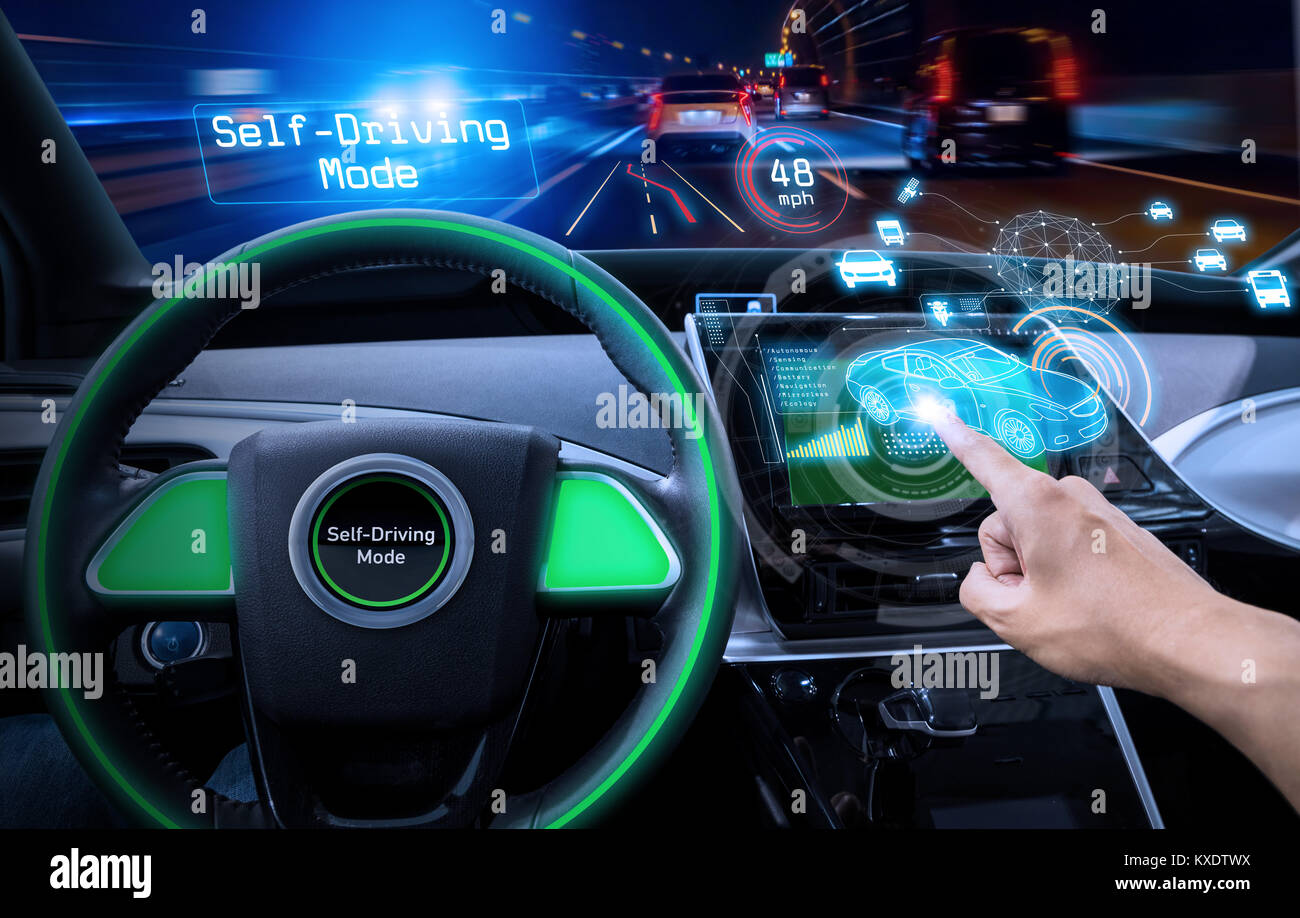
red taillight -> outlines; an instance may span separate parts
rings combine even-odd
[[[829,79],[828,74],[824,73],[821,75],[820,82],[822,87],[829,87]]]
[[[783,73],[779,78],[778,83],[778,88],[784,88],[786,84],[785,77]]]
[[[654,132],[659,126],[664,106],[662,94],[656,93],[651,95],[652,103],[652,108],[649,120],[649,130]]]
[[[1060,99],[1076,99],[1080,96],[1078,77],[1078,69],[1076,60],[1071,54],[1059,54],[1055,57],[1053,78],[1055,95]]]
[[[952,101],[954,93],[955,75],[951,60],[946,55],[937,60],[934,88],[931,101],[938,103],[946,103]]]
[[[741,92],[739,95],[739,105],[741,113],[746,122],[747,126],[752,126],[751,98],[749,92]]]

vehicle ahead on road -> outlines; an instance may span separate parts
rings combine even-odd
[[[1197,270],[1203,272],[1209,269],[1227,270],[1226,258],[1216,249],[1205,248],[1196,250],[1193,261]]]
[[[1234,219],[1221,219],[1215,221],[1211,227],[1211,232],[1216,242],[1223,242],[1227,240],[1233,240],[1246,241],[1246,230],[1244,225]]]
[[[1047,451],[1060,451],[1084,444],[1103,434],[1108,418],[1092,385],[1074,377],[1050,370],[1032,369],[1018,358],[983,342],[962,338],[941,338],[862,355],[852,362],[846,372],[847,389],[875,423],[888,426],[901,419],[927,421],[933,411],[947,406],[970,427],[992,435],[1016,455],[1026,460]]]
[[[1279,305],[1289,309],[1291,305],[1285,277],[1279,270],[1269,269],[1261,269],[1248,271],[1247,278],[1257,303],[1264,310],[1270,305]]]
[[[1163,219],[1173,220],[1173,211],[1170,205],[1156,200],[1151,206],[1148,212],[1151,218],[1156,221]]]
[[[753,87],[754,94],[757,99],[763,101],[772,101],[775,92],[775,88],[773,82],[769,80],[762,80],[755,83]]]
[[[818,66],[786,67],[779,76],[774,97],[776,118],[780,120],[791,117],[816,117],[824,120],[829,117],[830,104],[829,93],[829,78],[824,68]]]
[[[693,152],[730,153],[753,138],[757,131],[751,96],[735,74],[695,72],[665,76],[659,92],[653,95],[646,134],[662,151],[671,150],[675,153],[688,154]]]
[[[874,250],[854,250],[845,252],[841,260],[835,263],[846,286],[852,290],[858,283],[884,282],[891,287],[896,286],[897,278],[893,263]]]
[[[946,141],[952,141],[956,164],[1060,164],[1059,155],[1070,148],[1070,108],[1079,95],[1078,70],[1069,40],[1063,35],[1037,28],[975,29],[948,30],[927,40],[920,51],[916,73],[906,95],[903,150],[912,168],[932,169],[951,160],[941,160]]]

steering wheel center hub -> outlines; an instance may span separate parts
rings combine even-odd
[[[366,628],[390,628],[410,624],[433,613],[451,598],[465,578],[473,552],[473,524],[464,499],[451,480],[427,463],[399,454],[370,454],[346,460],[323,472],[302,495],[290,521],[289,554],[295,575],[304,591],[321,610],[344,622]]]

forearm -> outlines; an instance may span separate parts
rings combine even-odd
[[[1184,610],[1185,618],[1175,627],[1152,632],[1151,663],[1143,689],[1171,701],[1215,729],[1255,762],[1296,808],[1300,811],[1300,622],[1283,615],[1220,597],[1220,601],[1200,609]]]

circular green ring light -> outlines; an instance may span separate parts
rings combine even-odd
[[[224,266],[245,262],[282,246],[337,232],[373,228],[414,227],[474,236],[505,246],[535,258],[587,289],[624,321],[645,346],[686,406],[687,424],[698,425],[688,392],[666,353],[654,341],[649,331],[597,282],[578,269],[528,243],[485,228],[432,219],[412,218],[369,218],[307,228],[250,249],[225,262]],[[715,612],[719,568],[722,555],[719,492],[708,434],[701,425],[702,435],[695,440],[708,486],[710,522],[708,576],[699,623],[692,638],[686,661],[667,698],[643,736],[613,770],[572,807],[549,823],[545,828],[560,828],[571,824],[607,795],[646,753],[673,714],[695,670]],[[96,376],[80,391],[85,394],[72,414],[64,419],[66,431],[53,461],[41,511],[36,543],[36,602],[45,652],[54,652],[55,643],[46,587],[48,573],[47,538],[52,502],[68,452],[68,445],[75,437],[88,410],[131,348],[163,317],[183,299],[174,296],[149,314],[108,358]],[[89,728],[78,707],[76,691],[61,687],[57,692],[78,735],[95,761],[126,796],[163,828],[179,828],[181,823],[154,804],[119,770]]]
[[[459,589],[471,567],[474,548],[474,526],[467,504],[456,486],[441,471],[413,457],[390,453],[368,453],[347,458],[321,473],[301,495],[288,526],[287,550],[294,575],[307,597],[327,614],[350,625],[372,629],[399,628],[419,621],[441,609]],[[451,552],[448,564],[425,594],[392,602],[384,600],[360,600],[328,574],[318,550],[319,527],[328,505],[356,485],[376,481],[386,476],[415,489],[425,488],[442,505],[435,504]]]
[[[405,486],[425,497],[438,515],[444,533],[452,534],[453,530],[445,513],[433,495],[415,482],[398,476],[373,476],[359,478],[338,489],[317,512],[310,536],[313,564],[316,570],[330,588],[349,601],[369,608],[390,608],[411,602],[433,587],[445,568],[450,556],[452,540],[444,537],[442,557],[437,567],[427,582],[406,596],[391,600],[377,601],[357,597],[336,584],[326,569],[319,555],[319,533],[320,527],[331,506],[346,493],[361,485],[378,482],[390,482]]]

